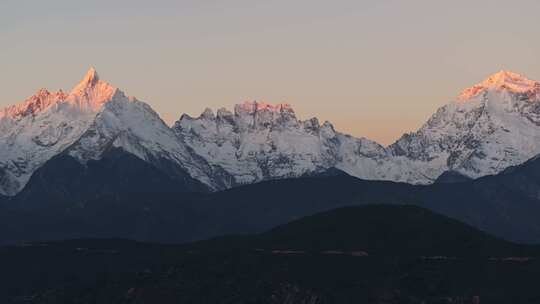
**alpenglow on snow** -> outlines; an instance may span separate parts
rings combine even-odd
[[[15,195],[25,186],[34,171],[55,156],[66,152],[82,163],[99,159],[106,149],[113,147],[121,149],[146,161],[163,170],[170,170],[171,163],[207,186],[209,190],[217,190],[263,180],[296,177],[337,168],[359,178],[396,181],[418,184],[432,183],[444,172],[453,171],[472,178],[498,173],[510,166],[518,165],[540,153],[540,83],[514,73],[503,71],[464,91],[452,102],[440,108],[418,131],[404,135],[388,148],[366,138],[356,138],[336,131],[330,122],[320,123],[317,118],[299,120],[290,104],[271,105],[252,101],[236,105],[233,111],[221,108],[215,113],[208,108],[196,119],[185,114],[171,127],[167,126],[159,116],[148,104],[126,96],[123,92],[100,79],[94,69],[90,69],[85,77],[70,93],[58,92],[52,93],[44,89],[20,104],[0,110],[0,194]]]

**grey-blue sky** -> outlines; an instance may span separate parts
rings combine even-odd
[[[530,0],[508,1],[484,0],[426,1],[422,0],[336,1],[297,0],[249,1],[240,0],[220,1],[133,1],[81,1],[53,0],[45,1],[3,0],[0,4],[0,80],[3,85],[0,95],[0,107],[19,102],[41,87],[69,90],[90,66],[95,66],[102,77],[129,93],[149,102],[169,123],[185,112],[196,115],[206,107],[231,107],[234,103],[255,99],[271,103],[284,102],[292,103],[301,117],[317,116],[332,121],[340,130],[388,143],[403,133],[421,125],[436,108],[452,99],[462,89],[501,69],[513,70],[540,80],[538,13],[540,2]]]

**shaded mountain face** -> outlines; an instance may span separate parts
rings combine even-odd
[[[62,92],[51,93],[43,89],[22,104],[4,109],[0,115],[0,166],[2,170],[2,176],[0,193],[9,195],[13,195],[21,190],[35,170],[45,162],[65,149],[81,135],[87,128],[94,113],[94,108],[78,103],[80,99],[73,94],[68,96]],[[97,107],[101,100],[97,100],[93,105]],[[108,90],[108,94],[114,94]]]
[[[473,179],[460,173],[455,171],[444,171],[435,181],[435,183],[454,183],[470,181]]]
[[[120,193],[135,193],[144,192],[169,193],[202,192],[207,190],[206,186],[194,179],[179,168],[177,174],[170,175],[130,153],[126,152],[119,148],[110,148],[102,154],[100,159],[90,160],[83,164],[67,153],[61,154],[53,158],[35,172],[25,188],[16,197],[19,204],[25,208],[38,209],[47,209],[52,204],[58,204],[62,203],[78,205],[105,196]],[[169,161],[168,165],[171,169],[178,165]]]
[[[346,252],[359,252],[363,251],[369,254],[384,256],[475,256],[480,255],[488,257],[503,255],[518,255],[521,247],[491,236],[463,223],[432,212],[426,209],[413,206],[369,205],[360,207],[345,207],[309,216],[275,228],[261,235],[254,241],[257,246],[270,249],[282,249],[316,251],[323,251],[334,250]]]
[[[165,245],[140,243],[116,239],[100,240],[88,239],[4,247],[0,251],[0,303],[10,303],[30,299],[34,303],[224,303],[429,303],[534,303],[538,297],[536,278],[540,272],[539,247],[512,244],[485,234],[466,225],[418,207],[381,205],[343,208],[300,219],[261,234],[223,237],[184,245]]]
[[[540,230],[537,223],[540,212],[540,175],[540,159],[534,159],[524,164],[507,170],[501,174],[458,183],[438,183],[426,186],[382,181],[361,180],[345,174],[321,174],[311,177],[275,180],[239,187],[220,192],[205,194],[181,194],[161,191],[144,193],[144,189],[135,193],[130,189],[124,193],[116,192],[79,204],[75,202],[65,202],[61,204],[44,204],[47,208],[20,208],[28,204],[23,197],[19,203],[16,198],[0,206],[0,239],[4,243],[11,243],[23,240],[46,240],[79,237],[116,237],[158,242],[181,242],[197,240],[228,234],[258,233],[308,215],[341,207],[371,204],[403,204],[420,206],[461,221],[498,237],[518,242],[540,243]]]
[[[223,208],[230,211],[227,215],[231,219],[212,233],[217,236],[220,230],[233,233],[240,233],[244,231],[260,231],[302,216],[343,206],[370,204],[408,204],[420,206],[459,220],[496,236],[515,241],[536,243],[540,241],[540,231],[537,224],[537,219],[540,214],[540,200],[538,195],[540,188],[540,179],[539,173],[540,160],[534,159],[521,165],[494,176],[488,176],[474,180],[455,183],[439,183],[425,186],[381,181],[367,181],[344,175],[329,177],[306,178],[293,180],[273,181],[230,190],[213,196],[217,200],[231,204]],[[223,214],[222,209],[215,212]]]

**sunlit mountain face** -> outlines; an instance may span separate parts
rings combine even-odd
[[[510,71],[505,71],[503,70],[491,76],[480,83],[470,88],[465,89],[458,98],[458,100],[465,102],[470,100],[489,91],[496,91],[501,92],[505,91],[512,94],[525,94],[530,101],[538,101],[540,98],[540,84],[536,81],[531,80],[524,76]]]
[[[34,171],[51,158],[65,150],[82,136],[105,103],[110,101],[115,97],[120,98],[123,94],[116,89],[104,82],[100,81],[95,70],[91,69],[78,86],[69,95],[62,92],[52,93],[42,88],[38,93],[19,105],[8,107],[0,112],[0,136],[2,143],[0,149],[0,160],[3,174],[0,186],[2,194],[13,195],[22,189]]]
[[[148,162],[157,163],[155,159],[165,159],[181,169],[213,191],[270,179],[297,177],[336,168],[363,179],[396,181],[417,184],[433,183],[442,173],[451,171],[472,179],[498,173],[511,166],[517,165],[540,153],[540,84],[516,73],[502,71],[465,90],[452,102],[440,108],[418,131],[405,135],[387,148],[366,138],[357,138],[338,132],[330,122],[320,123],[318,118],[304,120],[298,119],[291,105],[285,104],[273,105],[255,102],[239,103],[232,111],[222,108],[215,112],[208,108],[196,119],[185,114],[170,128],[149,105],[125,94],[99,78],[95,69],[90,69],[81,82],[68,94],[61,92],[51,93],[44,89],[21,104],[9,107],[0,112],[0,194],[15,195],[25,186],[33,172],[51,158],[62,153],[67,153],[83,163],[91,159],[96,160],[110,147],[120,148]]]
[[[0,113],[0,137],[2,142],[0,153],[2,176],[0,192],[7,195],[13,195],[19,192],[28,181],[33,173],[47,161],[60,154],[68,154],[84,164],[89,160],[100,159],[103,153],[111,147],[120,148],[146,161],[164,158],[190,171],[190,175],[195,176],[204,183],[211,184],[203,170],[210,171],[203,163],[200,169],[193,157],[172,131],[149,106],[133,97],[128,97],[120,90],[101,80],[94,69],[90,69],[85,77],[73,90],[70,94],[58,93],[52,94],[43,90],[20,105],[6,108]]]
[[[472,178],[498,173],[508,167],[520,164],[539,153],[538,134],[540,106],[540,84],[525,77],[511,72],[503,71],[490,77],[479,84],[463,91],[455,101],[440,108],[418,131],[405,135],[390,147],[394,156],[411,160],[420,166],[419,170],[431,178],[440,175],[442,171],[451,170]]]

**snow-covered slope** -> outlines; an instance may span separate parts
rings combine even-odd
[[[61,91],[52,93],[42,88],[38,93],[19,105],[12,106],[0,111],[0,170],[5,172],[0,181],[0,193],[10,195],[17,193],[26,183],[34,171],[46,161],[64,150],[80,137],[88,128],[100,107],[114,96],[115,91],[97,80],[95,71],[91,69],[81,83],[72,93],[66,94]],[[81,89],[84,84],[93,85],[97,90],[85,91]]]
[[[336,132],[329,122],[322,124],[315,118],[304,121],[297,119],[293,109],[287,104],[272,105],[254,102],[248,102],[235,106],[234,113],[220,108],[215,115],[212,110],[207,109],[196,119],[185,114],[173,127],[179,138],[198,154],[210,163],[223,169],[235,178],[230,185],[250,183],[262,180],[289,177],[296,177],[334,167],[347,169],[355,166],[361,168],[355,175],[362,177],[369,178],[376,174],[383,174],[378,167],[389,159],[384,148],[375,142],[362,138],[355,138]]]
[[[435,181],[442,173],[451,170],[473,178],[497,173],[510,166],[519,164],[540,153],[540,84],[515,73],[503,71],[492,76],[481,83],[464,91],[455,101],[439,109],[427,123],[417,132],[405,135],[394,144],[386,148],[368,139],[352,137],[335,131],[328,121],[321,126],[316,118],[304,121],[298,120],[290,105],[270,105],[250,101],[236,106],[233,113],[221,108],[216,115],[209,108],[196,119],[185,115],[175,124],[174,129],[181,140],[208,162],[223,169],[236,178],[231,185],[285,177],[294,177],[335,167],[359,178],[397,181],[418,184],[427,184]]]
[[[132,97],[128,97],[119,90],[115,89],[109,101],[100,109],[87,129],[65,152],[83,162],[92,159],[100,159],[102,154],[111,147],[119,148],[157,166],[169,173],[174,173],[172,166],[176,166],[177,171],[186,171],[190,176],[213,188],[214,183],[211,178],[212,168],[206,162],[195,155],[178,139],[172,130],[149,105]],[[87,86],[82,86],[82,90],[91,95],[96,88],[91,84]]]
[[[528,79],[521,75],[505,71],[501,71],[477,85],[465,90],[455,101],[442,107],[416,132],[405,135],[389,148],[395,160],[410,162],[411,168],[417,168],[425,176],[425,180],[403,180],[408,182],[425,183],[432,181],[445,171],[451,170],[473,178],[498,173],[508,167],[520,164],[540,153],[540,83]]]
[[[90,159],[99,159],[103,152],[109,147],[121,148],[145,160],[165,165],[172,173],[171,165],[163,162],[168,161],[182,168],[175,171],[186,170],[195,178],[207,184],[213,184],[209,177],[211,170],[204,160],[198,159],[180,143],[174,133],[148,105],[131,97],[127,97],[122,91],[101,80],[94,69],[90,69],[82,81],[68,94],[61,92],[51,93],[43,89],[20,105],[8,107],[0,112],[0,194],[14,195],[24,187],[33,172],[47,161],[60,153],[69,153],[83,163]]]
[[[503,71],[466,90],[454,101],[442,107],[416,132],[406,135],[387,148],[365,138],[356,138],[336,131],[330,122],[320,124],[317,118],[299,120],[289,104],[274,105],[252,102],[236,105],[233,112],[221,108],[215,113],[209,109],[196,118],[185,115],[171,128],[146,104],[131,97],[100,79],[92,68],[80,83],[68,94],[61,92],[51,93],[43,89],[23,103],[0,110],[0,194],[13,195],[20,191],[35,170],[57,154],[66,153],[84,163],[91,159],[99,159],[110,147],[119,148],[148,162],[175,178],[194,178],[215,190],[263,180],[306,175],[335,167],[360,178],[398,181],[419,184],[431,183],[447,170],[474,178],[499,172],[510,166],[517,165],[540,153],[540,84],[515,73]]]

